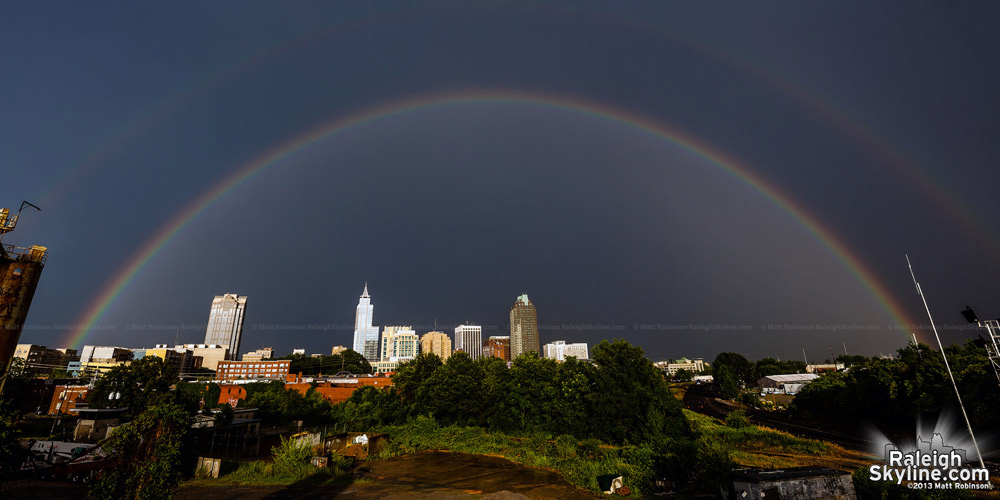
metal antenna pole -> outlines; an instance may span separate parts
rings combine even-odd
[[[907,264],[917,291],[921,298],[930,322],[948,373],[950,379],[960,406],[968,431],[972,439],[981,467],[985,469],[985,465],[968,417],[954,378],[944,349],[932,317],[925,296],[916,278],[907,254],[906,256]]]

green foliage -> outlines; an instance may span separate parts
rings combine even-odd
[[[286,389],[284,381],[273,381],[265,383],[256,383],[243,385],[247,392],[245,406],[259,408],[258,417],[267,425],[287,425],[294,421],[301,420],[305,426],[317,426],[326,425],[333,422],[332,408],[328,401],[311,388],[303,395],[297,391]]]
[[[353,460],[338,454],[330,455],[327,468],[317,468],[311,464],[312,450],[308,444],[291,438],[281,437],[281,444],[272,448],[272,462],[260,461],[245,462],[233,471],[218,478],[213,483],[229,483],[243,485],[288,485],[307,479],[320,483],[338,478],[352,465]]]
[[[198,382],[192,382],[178,381],[175,387],[174,394],[176,402],[181,405],[190,413],[196,413],[201,410],[207,410],[219,407],[218,403],[222,389],[216,383]]]
[[[860,467],[851,474],[858,500],[916,500],[920,499],[945,500],[962,500],[974,498],[972,492],[965,490],[911,490],[905,485],[900,485],[890,481],[870,481],[868,467]]]
[[[371,386],[364,386],[355,390],[347,401],[335,407],[332,413],[334,421],[347,424],[349,429],[364,430],[380,425],[392,423],[406,419],[407,409],[401,400],[398,392],[393,389],[381,389]]]
[[[738,429],[749,427],[751,424],[744,410],[738,409],[726,415],[725,422],[728,427]]]
[[[757,375],[756,366],[740,354],[731,352],[724,352],[717,355],[712,364],[717,382],[720,368],[725,367],[729,369],[736,382],[737,386],[754,385],[760,377]]]
[[[125,414],[127,418],[134,418],[151,406],[156,405],[171,399],[170,388],[177,380],[176,369],[158,357],[148,356],[141,359],[115,367],[96,381],[87,399],[91,408],[128,408]]]
[[[773,358],[763,358],[755,363],[756,374],[757,378],[753,381],[747,381],[749,384],[760,378],[773,375],[803,373],[807,370],[805,362],[792,360],[788,361],[779,361]]]
[[[182,462],[184,438],[190,424],[190,418],[181,406],[173,403],[161,403],[146,410],[133,421],[116,429],[101,445],[113,466],[101,470],[87,495],[91,500],[134,499],[138,500],[169,499],[182,478],[185,468]]]
[[[692,372],[686,369],[678,369],[673,378],[674,381],[683,382],[687,382],[692,380],[693,374]]]
[[[899,422],[913,422],[916,415],[923,413],[937,413],[946,408],[958,406],[940,353],[921,344],[908,346],[899,350],[897,359],[870,359],[842,374],[825,374],[805,387],[797,396],[792,406],[793,411],[816,418],[853,422],[869,421],[895,429]],[[970,341],[962,346],[951,346],[946,349],[955,378],[974,427],[995,428],[1000,425],[1000,414],[994,410],[1000,406],[1000,391],[996,391],[996,380],[984,350]]]
[[[653,491],[651,480],[656,475],[653,463],[653,453],[650,449],[639,446],[628,447],[628,451],[610,448],[604,453],[597,452],[593,455],[565,453],[569,437],[559,437],[543,446],[538,443],[545,435],[539,432],[522,438],[478,427],[440,426],[429,417],[419,417],[403,425],[385,427],[379,430],[391,434],[392,439],[378,458],[386,458],[424,451],[441,450],[498,456],[529,466],[547,468],[557,471],[572,484],[595,492],[599,491],[596,476],[612,472],[622,473],[626,484],[636,490],[649,493]],[[594,440],[594,450],[600,449],[602,442]]]
[[[444,424],[457,423],[461,425],[477,424],[484,402],[482,389],[483,375],[482,368],[465,353],[457,352],[449,357],[445,364],[433,372],[422,387],[418,391],[418,397],[431,415]]]
[[[647,489],[654,476],[681,477],[696,451],[695,436],[683,415],[680,401],[673,397],[661,372],[645,356],[642,349],[620,340],[598,344],[592,351],[593,364],[570,359],[560,364],[531,352],[518,357],[509,369],[503,361],[495,358],[470,359],[466,353],[456,353],[443,363],[435,356],[422,356],[401,366],[394,377],[395,389],[360,388],[333,412],[337,421],[350,423],[353,430],[404,428],[401,434],[391,430],[394,453],[410,453],[426,449],[449,448],[456,438],[473,435],[486,441],[471,447],[461,444],[462,450],[479,449],[494,450],[511,445],[499,432],[525,436],[517,441],[515,459],[532,465],[551,466],[554,462],[581,460],[604,464],[616,459],[599,446],[603,442],[629,446],[632,476]],[[586,469],[595,476],[614,469]],[[579,477],[579,484],[594,482],[594,478]],[[685,450],[683,456],[673,450]]]
[[[228,402],[219,407],[219,411],[213,416],[213,424],[216,426],[223,426],[231,424],[234,419],[234,409]]]
[[[592,358],[597,365],[595,373],[594,390],[589,399],[593,436],[609,442],[626,444],[670,437],[691,437],[690,430],[681,412],[681,403],[670,394],[668,386],[661,373],[644,355],[642,349],[623,340],[617,340],[612,343],[605,341],[594,348]]]
[[[759,408],[761,405],[760,397],[754,392],[741,392],[738,397],[738,401],[742,404],[748,407],[753,408]]]
[[[699,440],[718,444],[726,448],[734,449],[738,448],[765,451],[773,453],[781,453],[815,455],[820,455],[831,451],[830,446],[823,442],[796,437],[786,433],[762,428],[752,425],[736,428],[724,425],[716,419],[685,410],[685,415],[692,419],[692,424],[700,435]]]
[[[577,456],[577,449],[578,441],[572,436],[564,434],[563,435],[557,436],[554,441],[555,452],[562,458],[571,458]]]
[[[578,448],[580,455],[591,458],[596,458],[600,456],[601,452],[601,441],[595,438],[588,438],[580,442]]]
[[[352,350],[347,350],[341,353],[333,355],[324,355],[315,357],[299,354],[288,355],[275,359],[290,359],[289,368],[290,373],[295,374],[311,375],[322,374],[332,375],[342,371],[357,374],[372,374],[372,368],[369,362],[360,354]]]
[[[7,378],[3,386],[3,400],[12,402],[15,401],[25,401],[31,392],[31,385],[33,377],[27,368],[24,359],[18,358],[13,358],[10,362],[9,370],[7,374]],[[11,410],[15,411],[15,419],[20,417],[21,412],[19,408],[11,406]]]
[[[836,357],[836,362],[841,363],[848,367],[858,365],[862,365],[866,363],[869,358],[861,355],[841,355]]]
[[[431,353],[421,353],[413,360],[404,363],[398,366],[396,371],[392,378],[394,386],[405,403],[412,405],[412,414],[422,414],[428,411],[424,406],[424,402],[418,400],[419,389],[426,384],[431,375],[444,364],[440,357]]]
[[[712,489],[722,486],[728,488],[732,483],[731,477],[735,465],[729,454],[729,447],[707,436],[698,440],[696,452],[689,455],[693,457],[692,464],[689,473],[690,479],[700,486]]]
[[[19,444],[20,431],[15,426],[17,419],[17,412],[11,408],[11,404],[9,400],[4,401],[0,401],[0,472],[4,472],[15,470],[20,466],[25,454],[24,449]]]
[[[312,455],[311,447],[307,443],[282,436],[280,445],[272,449],[274,460],[273,465],[276,473],[282,475],[297,475],[302,473],[303,471],[312,472],[305,468],[310,466],[310,459]]]
[[[734,373],[732,368],[726,365],[722,365],[715,368],[714,380],[718,384],[722,398],[732,400],[739,396],[740,390],[738,379]]]

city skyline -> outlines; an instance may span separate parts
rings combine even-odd
[[[817,5],[585,4],[553,1],[460,4],[325,4],[290,10],[275,5],[213,4],[194,16],[182,6],[162,3],[140,11],[85,4],[56,7],[26,3],[13,5],[0,27],[16,44],[5,45],[8,72],[24,77],[0,80],[0,107],[5,110],[0,208],[16,209],[23,199],[42,209],[25,211],[3,244],[46,246],[50,255],[19,342],[71,348],[92,344],[202,343],[203,299],[231,288],[254,298],[241,343],[323,351],[331,344],[354,345],[349,311],[364,280],[377,284],[380,325],[474,321],[503,335],[511,298],[526,289],[544,309],[538,339],[595,342],[620,337],[641,346],[654,359],[683,355],[709,357],[721,350],[764,356],[826,358],[832,349],[872,356],[905,346],[911,329],[924,344],[933,339],[903,257],[909,254],[946,345],[976,337],[958,313],[968,303],[985,318],[1000,317],[1000,210],[988,188],[998,181],[1000,95],[994,6],[829,4]],[[291,255],[301,267],[291,272],[274,265],[277,255]],[[280,330],[275,325],[321,325]]]

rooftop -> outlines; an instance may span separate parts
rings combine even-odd
[[[840,476],[849,475],[851,473],[826,467],[812,466],[799,467],[780,469],[741,469],[734,471],[735,476],[737,480],[743,480],[753,482],[764,482],[815,477]]]
[[[773,375],[762,377],[776,382],[792,382],[806,380],[813,380],[820,377],[818,376],[820,375],[804,373],[794,374]]]

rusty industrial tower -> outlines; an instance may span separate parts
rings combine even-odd
[[[3,237],[15,228],[20,213],[26,205],[38,209],[28,202],[23,202],[17,214],[11,215],[9,209],[0,209],[0,395],[3,390],[16,346],[18,342],[36,288],[47,257],[47,247],[34,245],[26,248],[3,244]]]

